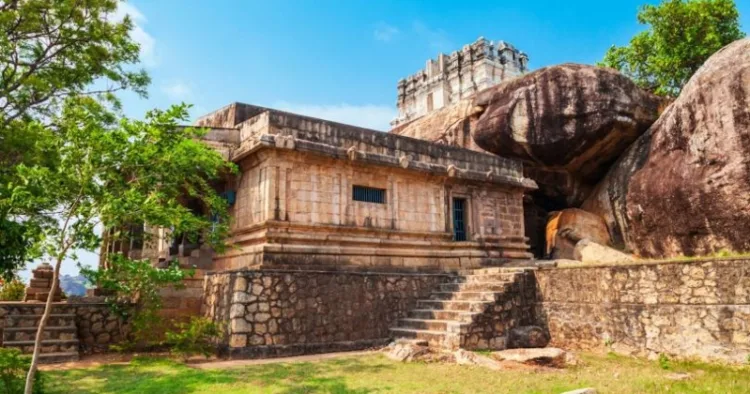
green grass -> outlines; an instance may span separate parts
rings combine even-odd
[[[750,393],[750,367],[671,361],[669,370],[662,369],[657,362],[610,355],[579,354],[583,365],[569,369],[539,372],[527,370],[492,371],[483,368],[441,364],[403,363],[392,362],[381,355],[373,355],[335,359],[317,362],[260,365],[221,370],[197,370],[165,359],[137,359],[127,365],[114,365],[85,369],[45,372],[48,391],[52,393],[213,393],[310,393],[314,392],[337,393],[557,393],[584,387],[594,387],[603,393]],[[676,372],[692,373],[692,379],[684,381],[669,380],[667,376]]]

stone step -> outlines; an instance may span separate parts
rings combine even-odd
[[[511,281],[493,281],[489,282],[475,282],[453,283],[448,283],[440,284],[440,291],[446,292],[469,291],[480,291],[505,292],[510,285]]]
[[[498,274],[517,274],[532,269],[527,267],[484,267],[486,268],[466,269],[457,271],[459,275],[475,275]]]
[[[420,319],[409,318],[404,319],[400,319],[398,323],[398,328],[403,328],[418,329],[432,331],[448,331],[448,325],[457,325],[461,324],[460,322],[448,320]]]
[[[492,274],[488,274],[468,275],[459,276],[453,281],[456,283],[465,283],[488,282],[511,282],[514,280],[515,274],[501,273],[496,273]]]
[[[461,291],[456,292],[434,292],[430,294],[430,299],[435,300],[446,300],[469,301],[494,301],[496,297],[497,292],[481,292]]]
[[[15,327],[11,328],[5,328],[3,331],[3,342],[12,341],[34,340],[37,332],[37,327]],[[77,339],[77,328],[74,326],[61,327],[57,326],[48,326],[44,328],[43,336],[43,340],[55,339],[68,340]]]
[[[5,327],[37,327],[42,318],[42,314],[35,314],[31,315],[9,315],[5,317],[6,320]],[[75,326],[75,314],[50,314],[46,324],[48,326]]]
[[[42,364],[48,364],[69,362],[76,361],[80,359],[79,353],[77,352],[70,352],[48,353],[40,353],[39,362]]]
[[[442,320],[456,321],[462,323],[470,323],[477,313],[455,310],[446,310],[424,309],[416,309],[409,311],[408,318],[417,319]]]
[[[396,327],[390,329],[392,334],[396,337],[400,338],[415,339],[426,341],[429,346],[440,347],[449,347],[447,348],[455,347],[451,344],[456,341],[453,336],[444,331],[436,331],[416,329]]]
[[[454,310],[469,312],[483,312],[487,306],[493,302],[487,301],[466,301],[444,300],[418,300],[417,303],[418,309]]]
[[[77,338],[72,340],[42,340],[41,353],[67,353],[78,352],[79,348],[79,342]],[[27,354],[32,354],[34,349],[34,340],[26,340],[22,341],[3,341],[3,347],[16,348]]]
[[[402,344],[406,344],[416,346],[428,346],[428,342],[424,340],[416,339],[400,338],[395,340],[396,343]]]

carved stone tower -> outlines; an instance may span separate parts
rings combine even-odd
[[[521,75],[527,71],[528,63],[528,56],[511,45],[503,41],[492,42],[481,37],[476,41],[448,55],[440,53],[436,59],[428,59],[424,69],[398,82],[398,117],[391,122],[392,127],[397,127],[461,99],[472,95],[479,91],[511,78]]]

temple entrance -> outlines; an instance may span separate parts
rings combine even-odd
[[[453,198],[453,223],[454,241],[467,241],[466,230],[466,198]]]

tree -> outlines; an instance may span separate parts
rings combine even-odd
[[[632,78],[638,85],[659,95],[676,97],[689,79],[711,55],[729,43],[744,37],[744,33],[740,30],[739,15],[733,0],[665,0],[658,5],[645,5],[639,11],[637,17],[639,23],[649,26],[648,30],[641,32],[631,39],[629,45],[621,47],[613,46],[608,50],[600,66],[615,68]]]
[[[149,78],[143,70],[136,70],[131,66],[139,62],[139,46],[128,36],[134,25],[129,17],[117,18],[118,0],[0,0],[0,275],[8,278],[28,261],[38,256],[40,251],[33,247],[44,223],[40,223],[36,207],[31,206],[27,212],[10,218],[7,186],[16,172],[14,166],[22,162],[29,167],[37,165],[53,168],[57,162],[55,147],[47,144],[48,134],[56,132],[51,117],[58,113],[64,100],[69,96],[86,95],[117,105],[113,92],[126,89],[145,96]],[[27,127],[27,123],[33,121],[39,123],[34,127]]]
[[[223,250],[223,241],[228,233],[228,217],[226,201],[215,190],[212,181],[237,170],[219,154],[198,140],[203,134],[202,130],[179,127],[178,122],[187,120],[187,105],[176,106],[164,111],[154,110],[147,113],[144,120],[119,119],[100,102],[88,96],[75,96],[66,100],[59,114],[52,115],[51,121],[57,125],[55,133],[47,135],[47,143],[56,150],[58,163],[53,167],[20,163],[15,166],[16,173],[10,185],[10,208],[22,213],[35,208],[38,215],[44,217],[40,247],[41,253],[55,263],[53,285],[36,335],[36,343],[28,376],[26,392],[30,393],[38,361],[41,338],[51,310],[52,296],[55,292],[61,264],[64,259],[74,257],[75,249],[96,250],[101,241],[95,230],[99,223],[105,228],[122,228],[138,223],[161,227],[173,228],[175,232],[194,238],[201,237],[218,251]],[[182,202],[184,197],[199,201],[207,214],[203,215],[190,210]],[[27,128],[45,127],[37,122],[27,122]],[[127,238],[129,234],[122,232],[117,237]]]

